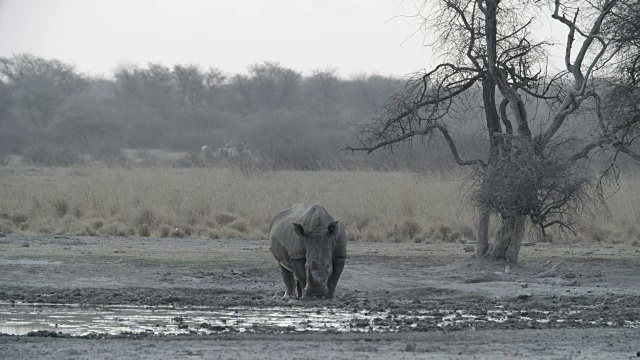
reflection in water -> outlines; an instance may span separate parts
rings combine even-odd
[[[497,308],[481,314],[472,314],[459,310],[421,310],[402,312],[355,310],[320,307],[233,307],[221,308],[199,307],[179,308],[168,306],[141,307],[137,306],[88,306],[45,304],[0,304],[0,333],[23,335],[32,331],[45,330],[75,335],[87,335],[93,333],[118,334],[151,332],[155,334],[171,334],[245,332],[309,331],[360,332],[396,332],[404,328],[461,326],[472,327],[482,323],[522,322],[529,323],[548,323],[552,317],[556,322],[566,322],[581,324],[580,311],[570,311],[552,314],[548,311],[510,311]],[[640,321],[627,322],[618,326],[631,327],[640,327]]]

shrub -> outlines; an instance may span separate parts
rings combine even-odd
[[[144,225],[139,226],[138,231],[138,235],[142,237],[149,237],[150,235],[150,229],[148,225],[146,224],[142,224]]]
[[[85,226],[83,230],[78,234],[81,236],[96,236],[97,234],[95,230],[95,229],[90,226]]]
[[[52,205],[56,216],[59,218],[63,217],[69,210],[69,206],[68,202],[64,199],[57,199],[52,202]]]
[[[75,218],[81,218],[83,214],[81,209],[79,205],[77,204],[75,204],[73,208],[73,209],[72,213]]]
[[[366,230],[368,231],[363,232],[359,239],[376,242],[384,241],[385,237],[383,233],[378,231],[372,231]]]
[[[184,238],[185,236],[185,232],[178,228],[176,228],[169,233],[170,237],[175,238]]]
[[[188,168],[195,167],[203,167],[205,164],[203,159],[199,154],[194,152],[191,152],[181,157],[177,160],[176,159],[175,166],[178,167]]]
[[[415,236],[422,231],[422,229],[420,225],[414,220],[406,220],[400,225],[399,230],[399,232],[402,237],[406,239],[411,239]]]
[[[346,237],[348,242],[356,241],[360,240],[361,234],[359,231],[353,231],[347,230],[346,233]]]
[[[6,233],[9,234],[13,232],[14,224],[14,222],[5,219],[1,219],[0,222],[0,232]]]
[[[452,232],[452,228],[450,226],[444,225],[440,225],[438,228],[438,230],[440,237],[442,241],[449,242],[450,240],[450,236]]]
[[[13,214],[15,215],[11,216],[11,220],[12,220],[14,224],[18,225],[22,223],[24,223],[28,220],[28,216],[27,215],[22,213],[17,213],[19,214]]]
[[[231,228],[236,230],[241,233],[245,233],[248,231],[249,227],[248,223],[244,220],[243,219],[239,219],[237,220],[232,222],[229,226]]]
[[[160,236],[164,238],[168,237],[171,232],[171,228],[165,225],[160,228]]]
[[[600,228],[595,228],[597,229],[593,229],[590,235],[590,236],[593,241],[600,242],[606,241],[611,235],[611,233],[609,230]]]
[[[194,209],[189,209],[191,210],[187,210],[186,213],[185,219],[188,225],[195,225],[199,222],[199,218],[200,216],[198,211]]]
[[[91,225],[91,228],[95,229],[93,230],[98,230],[102,228],[104,224],[104,221],[102,220],[97,219],[93,221],[92,221],[90,225]]]
[[[131,228],[128,227],[124,224],[120,222],[117,222],[109,224],[108,225],[102,228],[102,233],[106,235],[115,236],[119,236],[123,237],[129,235],[127,234],[131,234]]]
[[[135,224],[139,226],[146,225],[152,225],[154,222],[154,218],[155,218],[154,214],[152,210],[146,207],[145,207],[138,209],[135,219]]]
[[[225,225],[229,224],[235,220],[235,216],[232,214],[226,213],[222,213],[214,216],[214,218],[219,225],[225,226]]]
[[[239,239],[243,237],[243,235],[236,230],[226,227],[222,227],[224,228],[220,228],[210,231],[209,233],[209,237],[213,239]]]

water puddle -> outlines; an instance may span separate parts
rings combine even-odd
[[[585,320],[581,318],[581,310],[558,312],[532,310],[522,311],[511,311],[498,308],[478,313],[471,313],[461,310],[421,310],[405,311],[379,310],[375,311],[342,309],[322,307],[230,307],[225,308],[195,307],[183,308],[168,306],[89,306],[46,304],[0,304],[0,334],[23,335],[33,331],[45,330],[74,335],[138,333],[149,333],[167,335],[254,332],[391,332],[449,327],[473,327],[488,323],[563,324],[569,326],[608,326],[640,328],[640,320],[627,321]]]

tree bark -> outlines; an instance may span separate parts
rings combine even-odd
[[[496,236],[496,238],[488,253],[489,257],[496,260],[505,260],[512,263],[517,263],[519,251],[524,234],[526,220],[526,216],[517,216],[515,217],[503,218],[500,228]]]
[[[489,236],[488,232],[491,212],[489,207],[485,205],[481,205],[479,208],[479,215],[477,231],[477,241],[476,245],[475,258],[482,258],[487,254],[489,242]]]

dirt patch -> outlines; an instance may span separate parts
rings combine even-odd
[[[308,335],[291,332],[284,338],[268,336],[276,330],[265,329],[266,335],[238,334],[236,338],[214,330],[210,335],[170,338],[186,351],[205,358],[215,350],[219,357],[252,358],[257,348],[269,349],[269,356],[283,353],[281,349],[293,350],[301,341],[323,349],[343,349],[352,358],[369,356],[383,358],[409,352],[456,355],[471,349],[459,339],[466,338],[475,343],[481,354],[498,358],[516,354],[527,356],[527,334],[541,342],[541,349],[549,349],[549,353],[540,357],[574,356],[585,349],[601,355],[605,351],[632,356],[637,351],[617,339],[624,340],[640,320],[640,288],[636,285],[640,274],[640,251],[631,245],[581,246],[538,245],[523,248],[520,266],[477,262],[458,244],[396,243],[353,242],[349,244],[349,258],[337,290],[337,299],[330,301],[302,301],[281,298],[284,288],[279,271],[265,241],[241,240],[127,238],[121,237],[26,237],[8,236],[0,240],[0,301],[32,303],[193,307],[202,306],[220,308],[244,306],[254,308],[322,308],[374,314],[367,321],[349,325],[366,331],[369,327],[387,326],[400,334],[370,335],[380,343],[360,342],[363,338],[341,341],[346,334],[317,333],[311,341]],[[577,280],[577,286],[559,286],[521,282],[466,283],[465,279],[480,271],[508,271],[513,274],[530,275],[543,271],[561,260],[565,260],[558,272],[560,277]],[[60,355],[62,350],[69,357],[108,357],[93,353],[85,339],[72,338],[49,344],[46,339],[64,334],[42,332],[31,334],[45,339],[28,341],[35,356]],[[144,348],[128,344],[127,339],[143,337],[152,350],[149,354],[179,355],[152,336],[136,334],[125,337],[109,337],[110,346],[122,348],[123,356],[148,356]],[[25,350],[26,344],[14,341],[15,337],[1,337],[0,343],[16,351]],[[560,342],[538,329],[557,332],[574,341]],[[481,321],[499,313],[502,321]],[[433,341],[437,338],[443,343],[426,346],[420,341]],[[470,316],[480,320],[471,325],[463,320]],[[592,341],[577,337],[578,332],[596,339]],[[475,336],[467,329],[474,329],[488,336]],[[447,319],[451,323],[444,327],[437,324]]]

